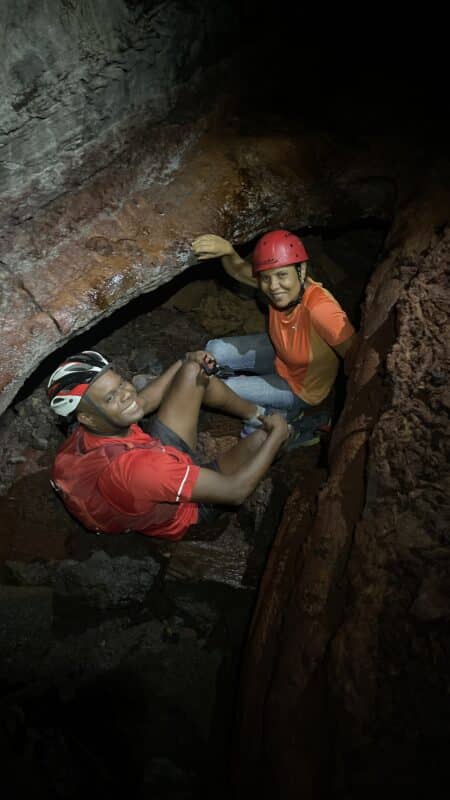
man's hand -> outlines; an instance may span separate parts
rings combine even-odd
[[[277,413],[274,413],[257,417],[262,423],[264,430],[269,434],[273,432],[277,433],[280,437],[281,442],[285,442],[289,435],[289,426],[285,418],[281,415]]]
[[[186,352],[185,357],[186,360],[193,361],[199,364],[203,367],[211,367],[215,365],[216,361],[214,356],[210,352],[200,350],[194,351]]]
[[[228,255],[231,255],[235,252],[233,247],[230,242],[217,235],[211,234],[206,234],[195,239],[192,243],[192,248],[199,261],[214,258],[221,258]]]
[[[275,413],[259,417],[268,435],[261,437],[261,430],[255,432],[251,437],[259,437],[256,445],[249,458],[249,451],[243,464],[240,460],[234,469],[230,467],[230,461],[226,470],[219,472],[202,467],[192,491],[191,500],[198,502],[240,505],[253,492],[259,482],[266,473],[283,444],[289,436],[289,428],[285,419],[279,414]],[[245,447],[245,441],[236,447]],[[221,463],[219,456],[219,469]]]

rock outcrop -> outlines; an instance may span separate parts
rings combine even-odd
[[[27,377],[50,352],[142,293],[151,292],[195,263],[189,243],[202,232],[212,231],[242,243],[276,224],[295,228],[325,225],[331,219],[341,224],[367,217],[389,220],[394,200],[393,183],[400,168],[394,153],[370,152],[369,142],[356,160],[350,149],[342,148],[338,151],[326,140],[321,143],[293,134],[271,136],[241,135],[238,129],[224,131],[211,114],[196,124],[161,126],[152,138],[139,140],[140,147],[123,154],[121,163],[107,169],[75,193],[65,195],[4,236],[2,309],[3,345],[0,364],[0,411],[5,409]],[[377,190],[373,192],[374,175],[378,175]]]
[[[308,532],[301,524],[302,491],[291,497],[270,556],[250,634],[242,684],[235,761],[236,784],[243,797],[258,774],[263,797],[298,798],[373,796],[388,788],[438,786],[444,779],[445,743],[448,739],[448,698],[446,674],[450,612],[448,545],[448,416],[449,404],[448,381],[450,353],[444,330],[449,324],[448,279],[450,232],[447,224],[450,202],[445,166],[398,213],[386,246],[389,255],[377,270],[368,287],[359,349],[348,388],[345,408],[332,438],[329,481],[320,494],[317,516]]]
[[[199,72],[230,53],[230,45],[239,29],[238,8],[217,1],[182,3],[171,0],[144,2],[132,0],[48,0],[43,5],[20,0],[5,0],[1,6],[2,93],[0,104],[0,122],[2,163],[0,175],[0,222],[22,222],[61,193],[75,189],[121,154],[134,128],[145,120],[148,125],[157,125],[168,117],[185,86],[198,78]]]

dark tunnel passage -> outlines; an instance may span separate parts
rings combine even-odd
[[[236,800],[252,795],[283,800],[353,800],[405,793],[411,798],[444,791],[449,728],[448,677],[450,601],[448,559],[448,287],[450,183],[444,54],[434,30],[429,57],[416,58],[426,35],[388,36],[374,24],[325,30],[323,12],[247,2],[122,0],[51,1],[41,8],[6,0],[2,9],[4,93],[0,109],[0,326],[0,453],[0,742],[3,789],[44,799],[73,800],[95,792],[141,800],[184,800],[207,797]],[[228,276],[217,259],[198,263],[190,249],[194,237],[213,232],[232,242],[241,257],[248,258],[263,233],[283,227],[301,238],[310,254],[310,274],[340,302],[357,332],[357,350],[349,371],[341,364],[327,407],[332,427],[313,447],[300,447],[275,461],[248,498],[210,524],[196,526],[177,542],[127,532],[120,536],[94,535],[68,513],[48,482],[52,462],[68,431],[49,410],[45,389],[48,377],[67,355],[86,349],[100,350],[127,379],[158,376],[188,350],[204,349],[207,340],[266,331],[268,307],[254,289]],[[209,464],[240,439],[241,421],[204,407],[199,416],[198,451]],[[140,425],[150,431],[152,413]]]

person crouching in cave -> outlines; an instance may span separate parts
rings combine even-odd
[[[234,372],[253,373],[227,377],[226,384],[238,395],[265,408],[279,411],[285,415],[294,428],[288,448],[316,444],[320,439],[321,432],[330,431],[331,418],[329,408],[315,414],[314,408],[323,403],[330,394],[338,372],[339,358],[348,357],[356,339],[355,331],[337,300],[319,283],[315,282],[309,273],[308,254],[300,238],[286,230],[274,230],[263,235],[258,241],[252,254],[251,263],[241,258],[229,241],[214,234],[202,235],[193,241],[192,248],[198,259],[203,260],[220,257],[225,271],[236,280],[260,290],[269,301],[268,333],[230,337],[211,340],[205,346],[219,364],[228,365]],[[252,426],[247,424],[242,431],[244,436],[250,432]]]
[[[195,451],[199,411],[202,404],[252,422],[261,411],[255,404],[241,398],[216,377],[207,375],[204,368],[213,358],[205,351],[189,352],[138,393],[133,385],[118,374],[104,356],[95,351],[84,351],[65,360],[50,376],[47,392],[53,412],[78,423],[56,455],[50,480],[70,512],[88,529],[111,534],[134,531],[150,536],[179,540],[192,524],[212,521],[220,512],[220,506],[238,506],[251,494],[289,436],[288,424],[281,415],[273,414],[262,417],[262,427],[208,464],[203,464]],[[150,434],[144,432],[137,424],[145,414],[157,410],[150,424]]]

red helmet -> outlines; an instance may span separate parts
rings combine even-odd
[[[252,255],[253,275],[263,271],[294,264],[300,263],[308,260],[308,254],[301,240],[295,235],[286,230],[276,230],[262,236],[257,243]]]

